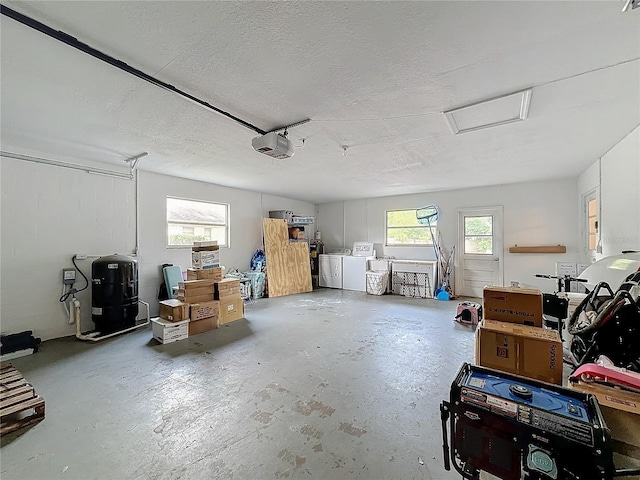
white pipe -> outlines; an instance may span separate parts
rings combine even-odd
[[[97,342],[98,341],[128,332],[142,327],[150,324],[150,311],[149,304],[141,300],[137,301],[143,304],[146,309],[146,318],[144,323],[139,324],[129,328],[115,332],[106,335],[100,336],[100,332],[94,332],[87,334],[83,334],[81,333],[79,317],[78,318],[76,332],[76,337],[81,340]],[[79,314],[79,305],[78,307],[78,316]]]
[[[139,192],[139,177],[138,172],[136,169],[134,172],[134,181],[135,179],[134,188],[134,200],[135,222],[135,252],[134,256],[138,257],[139,253]]]
[[[79,314],[79,302],[75,297],[71,297],[73,298],[69,301],[69,307],[68,311],[69,315],[69,324],[72,324],[77,321],[77,318]]]
[[[71,321],[70,311],[66,302],[61,302],[68,318],[69,318],[69,322],[70,324],[74,322]],[[62,284],[62,289],[61,298],[65,295],[66,291],[65,284]]]
[[[11,152],[0,151],[0,156],[37,163],[74,169],[84,171],[88,173],[103,175],[131,180],[134,178],[132,173],[127,173],[129,174],[103,169],[90,167],[82,165],[58,161],[37,157],[13,153]]]

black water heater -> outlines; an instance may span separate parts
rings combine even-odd
[[[110,333],[134,326],[139,309],[138,302],[138,270],[137,261],[131,257],[117,254],[98,258],[92,264],[92,318],[97,330],[102,333]]]

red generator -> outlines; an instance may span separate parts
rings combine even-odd
[[[462,324],[469,325],[477,325],[482,318],[482,307],[480,304],[473,302],[460,302],[457,308],[457,313],[455,317],[455,320]]]

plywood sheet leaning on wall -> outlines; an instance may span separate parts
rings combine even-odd
[[[283,296],[292,294],[312,291],[311,274],[308,247],[305,242],[295,243],[289,243],[287,223],[282,219],[264,218],[263,227],[267,270],[266,268],[269,296],[273,297]]]

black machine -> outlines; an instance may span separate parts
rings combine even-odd
[[[110,333],[129,328],[134,326],[139,312],[138,299],[138,267],[136,259],[123,255],[112,255],[98,258],[92,264],[92,319],[96,326],[96,330],[103,333]]]
[[[544,322],[546,327],[558,330],[561,340],[564,341],[563,336],[563,331],[564,323],[568,316],[568,312],[569,300],[555,294],[543,293],[543,312],[545,316]],[[571,287],[571,282],[587,282],[587,280],[566,275],[560,276],[541,274],[534,275],[539,278],[557,279],[557,293],[563,292],[569,292]]]
[[[616,476],[629,475],[628,471],[615,471],[609,430],[603,418],[596,398],[591,395],[538,381],[464,363],[451,386],[450,399],[441,403],[441,413],[445,469],[450,470],[452,462],[456,471],[465,479],[479,479],[481,470],[505,480],[533,479],[538,480],[609,480]]]

